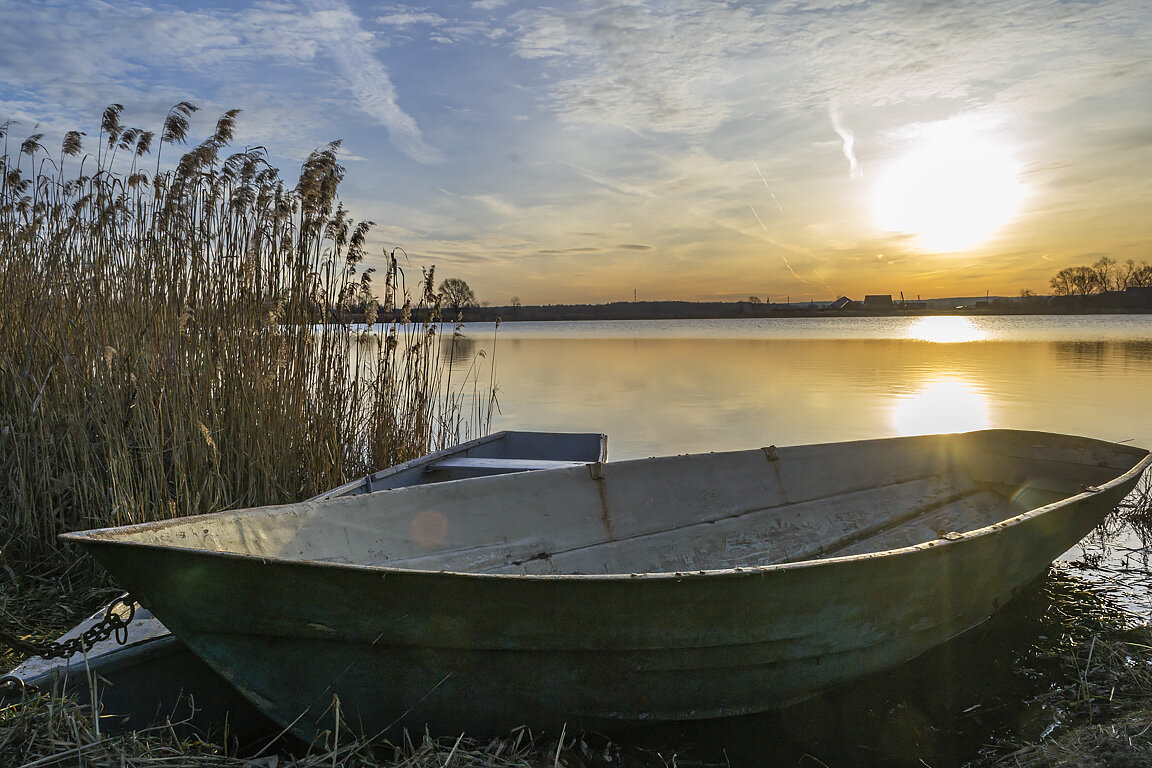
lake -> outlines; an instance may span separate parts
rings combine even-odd
[[[470,324],[456,345],[454,367],[460,372],[478,363],[481,381],[489,379],[488,363],[495,360],[499,402],[492,428],[607,432],[611,459],[656,455],[1002,427],[1068,432],[1152,447],[1152,315],[1054,317],[922,317],[505,323],[494,334],[493,324]]]
[[[607,432],[610,459],[1002,427],[1063,432],[1152,447],[1152,315],[1056,317],[982,316],[519,323],[465,325],[463,338],[441,342],[457,380],[469,371],[484,385],[494,373],[499,403],[491,428]],[[1040,738],[1061,716],[1037,701],[1061,668],[1057,661],[1077,626],[1100,621],[1148,621],[1151,616],[1147,543],[1132,529],[1117,528],[1074,549],[1027,598],[1016,600],[991,623],[899,670],[783,712],[636,736],[666,756],[676,750],[720,763],[795,765],[805,753],[850,765],[958,765],[974,757],[981,745],[997,738]]]

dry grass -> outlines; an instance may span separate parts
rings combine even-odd
[[[1152,762],[1152,709],[1131,714],[1109,724],[1085,726],[1010,754],[997,764],[1025,768],[1147,768]]]
[[[1062,676],[1053,676],[1052,688],[1038,700],[1049,711],[1057,714],[1057,724],[1050,734],[1033,744],[1002,744],[989,751],[979,764],[1020,768],[1142,768],[1152,765],[1152,627],[1146,620],[1133,626],[1133,617],[1125,613],[1104,615],[1090,625],[1083,620],[1065,625],[1059,658],[1063,668]],[[1128,526],[1140,536],[1145,552],[1152,539],[1152,478],[1146,475],[1108,524]]]
[[[1066,724],[1036,743],[1024,745],[1003,745],[989,754],[985,764],[1023,768],[1094,768],[1107,766],[1119,768],[1141,768],[1152,765],[1152,629],[1144,627],[1111,637],[1097,636],[1077,649],[1069,658],[1066,679],[1043,698],[1052,711],[1061,712]]]
[[[88,709],[71,701],[42,696],[0,708],[0,765],[25,768],[64,766],[79,768],[162,768],[173,765],[188,768],[484,768],[576,768],[596,766],[674,766],[656,753],[626,751],[606,739],[561,733],[559,737],[534,736],[526,727],[515,730],[506,738],[481,741],[460,736],[452,739],[414,738],[405,731],[398,743],[331,738],[332,743],[318,743],[290,750],[253,750],[246,754],[232,754],[224,747],[186,734],[180,723],[165,724],[149,730],[112,735],[101,734]]]
[[[106,109],[92,154],[81,156],[81,133],[70,132],[58,154],[46,150],[35,132],[17,145],[9,124],[0,124],[0,452],[0,548],[8,565],[71,561],[55,541],[59,532],[295,500],[458,440],[477,414],[461,412],[462,396],[443,381],[437,325],[407,323],[413,306],[429,308],[430,322],[440,318],[430,269],[410,296],[397,251],[387,254],[383,279],[360,267],[371,222],[353,222],[336,197],[345,170],[337,162],[337,143],[315,151],[304,163],[297,184],[286,185],[258,148],[225,156],[237,113],[225,113],[211,136],[181,157],[173,170],[162,170],[159,150],[184,141],[193,106],[180,103],[167,115],[158,143],[152,133],[122,125],[119,105]],[[384,332],[368,334],[356,322],[380,317]],[[154,169],[144,162],[155,146]]]
[[[0,591],[0,673],[6,672],[21,662],[24,656],[20,651],[7,645],[5,635],[28,640],[54,639],[120,594],[121,590],[92,579],[90,569],[77,559],[70,564],[56,563],[53,568],[46,566],[22,572],[8,568],[0,579],[6,587]]]

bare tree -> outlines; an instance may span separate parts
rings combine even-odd
[[[1135,266],[1127,276],[1126,281],[1126,287],[1152,287],[1152,266],[1147,263],[1142,263]]]
[[[1114,259],[1104,256],[1092,265],[1092,269],[1096,272],[1098,290],[1102,292],[1121,290],[1125,287],[1122,283],[1123,279],[1117,264]]]
[[[522,305],[521,300],[519,296],[512,296],[508,304],[513,307],[519,307]]]
[[[1119,284],[1118,289],[1125,289],[1131,287],[1152,287],[1152,266],[1145,262],[1138,263],[1132,259],[1128,259],[1119,269]]]
[[[1091,267],[1084,266],[1068,267],[1059,272],[1049,281],[1054,295],[1078,295],[1082,296],[1111,291],[1122,291],[1130,287],[1152,287],[1152,265],[1130,259],[1123,264],[1119,264],[1109,257],[1100,257]]]
[[[762,304],[762,300],[758,296],[752,295],[748,298],[749,303],[754,304]]]
[[[1078,266],[1065,268],[1056,274],[1049,282],[1055,295],[1074,295],[1087,296],[1101,291],[1100,275],[1093,267]]]
[[[441,282],[438,291],[444,304],[456,310],[466,307],[473,307],[478,305],[475,294],[464,280],[457,278],[447,278]]]

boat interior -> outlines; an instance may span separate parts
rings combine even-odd
[[[1111,481],[1146,459],[1142,449],[1082,438],[1004,430],[980,432],[677,456],[563,467],[367,493],[282,506],[240,510],[88,534],[149,545],[200,549],[256,556],[424,570],[492,574],[606,574],[697,571],[769,565],[889,550],[974,531]]]
[[[409,486],[543,469],[550,469],[607,460],[607,436],[599,433],[580,433],[500,431],[362,477],[321,494],[309,501],[368,493]]]

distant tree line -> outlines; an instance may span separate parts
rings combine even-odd
[[[1152,287],[1152,266],[1146,262],[1138,263],[1131,259],[1121,264],[1108,257],[1103,257],[1090,266],[1078,266],[1062,269],[1049,281],[1054,296],[1085,296],[1136,287]]]

